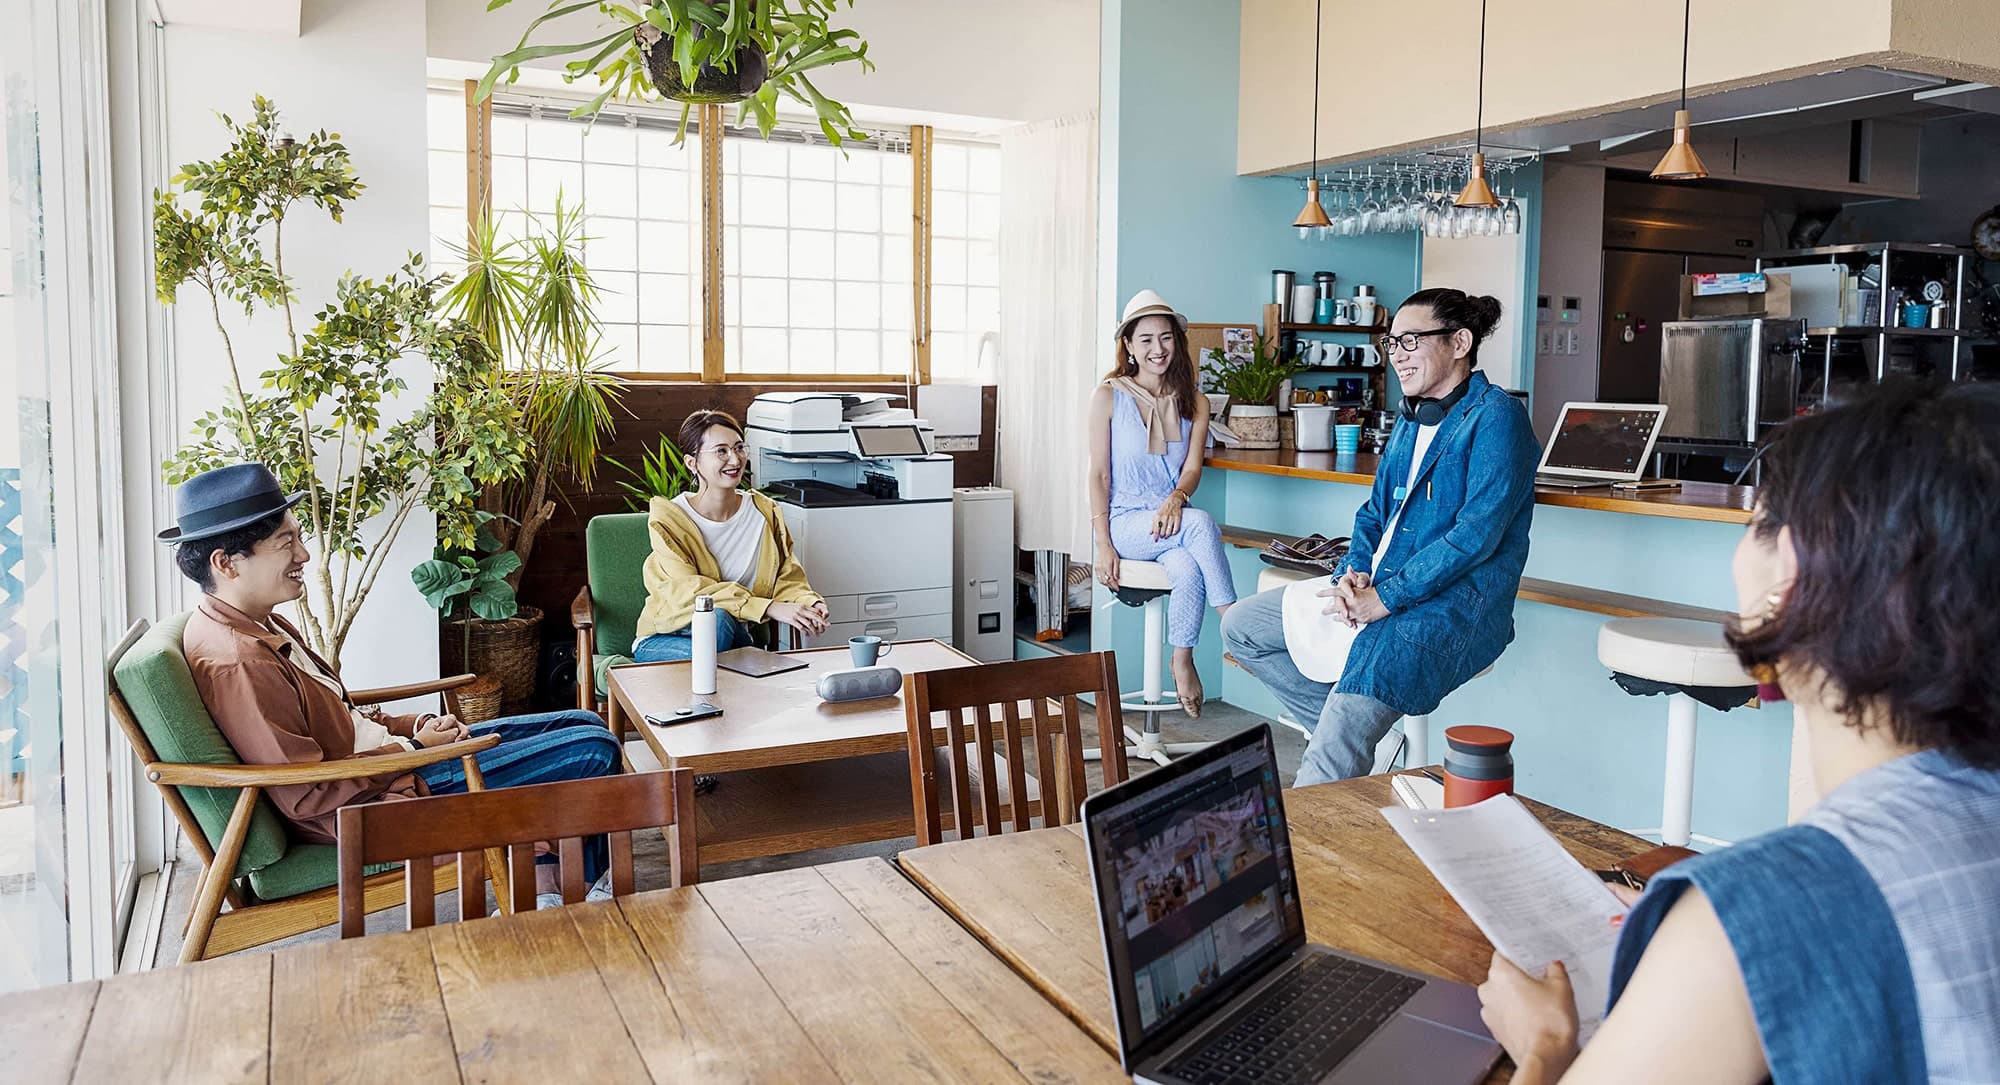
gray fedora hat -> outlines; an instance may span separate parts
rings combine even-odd
[[[188,479],[176,488],[177,525],[157,534],[160,541],[173,544],[195,541],[219,535],[291,508],[306,496],[304,492],[286,495],[274,474],[261,463],[245,463],[213,469]]]

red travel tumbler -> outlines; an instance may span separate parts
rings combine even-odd
[[[1447,808],[1471,805],[1495,795],[1513,793],[1514,768],[1510,745],[1515,737],[1508,731],[1490,726],[1462,725],[1445,729],[1448,747],[1444,762],[1444,801]]]

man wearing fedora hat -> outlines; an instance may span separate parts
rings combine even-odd
[[[177,524],[157,536],[175,547],[175,563],[204,593],[183,635],[183,650],[201,700],[239,757],[250,764],[289,764],[362,758],[440,745],[473,735],[500,734],[502,743],[476,756],[488,788],[599,777],[620,771],[621,745],[595,713],[577,710],[511,717],[469,726],[450,715],[391,713],[355,707],[337,673],[304,643],[302,635],[275,609],[304,595],[304,570],[311,557],[292,509],[305,494],[287,494],[267,467],[252,463],[214,469],[187,480],[176,489]],[[334,843],[336,810],[350,804],[467,790],[463,763],[454,759],[402,774],[270,788],[266,793],[301,842]],[[607,847],[600,836],[585,848],[595,900],[606,896]],[[538,891],[545,896],[555,892],[554,866],[537,866]]]

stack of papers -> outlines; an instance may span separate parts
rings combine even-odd
[[[1443,810],[1384,807],[1381,812],[1501,954],[1531,975],[1541,976],[1550,962],[1560,960],[1567,969],[1577,1004],[1580,1043],[1587,1040],[1604,1017],[1613,955],[1626,908],[1593,873],[1584,867],[1511,795],[1499,795],[1472,806]]]

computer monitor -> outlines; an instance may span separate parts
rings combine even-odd
[[[1617,481],[1636,481],[1643,475],[1663,425],[1667,406],[1658,404],[1601,403],[1566,402],[1543,454],[1538,473],[1543,473]]]
[[[1304,942],[1304,928],[1269,728],[1256,727],[1085,801],[1084,818],[1119,1036],[1129,1067],[1174,1034],[1174,1025],[1200,1017]]]

